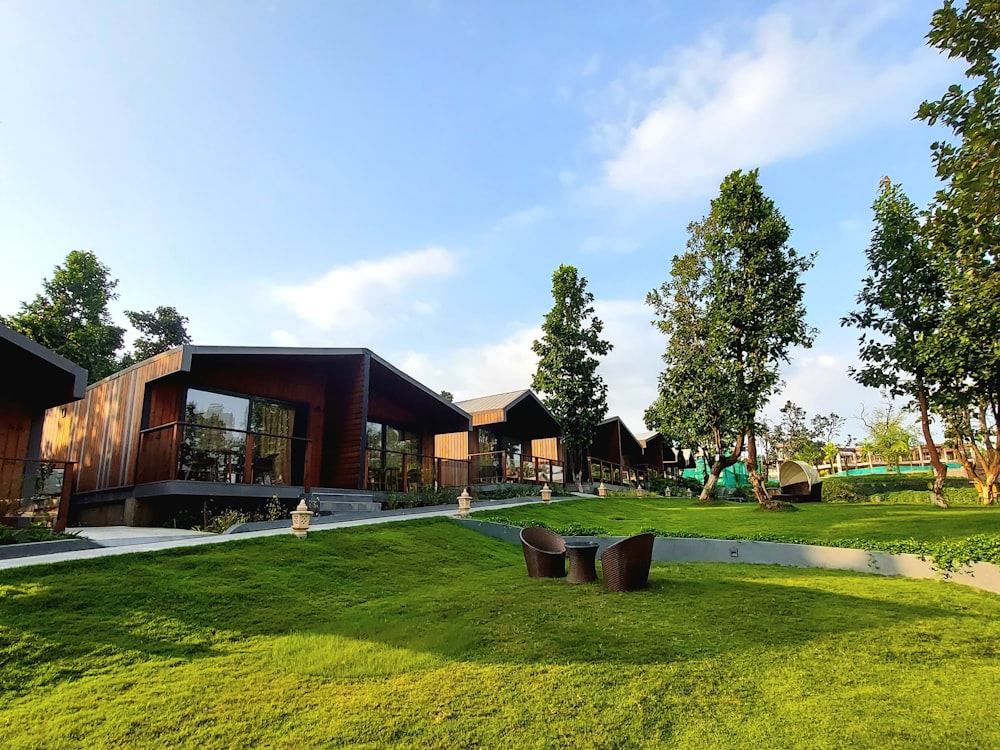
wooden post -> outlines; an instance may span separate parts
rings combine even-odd
[[[173,426],[171,440],[170,453],[173,457],[172,466],[169,472],[169,479],[174,480],[178,479],[178,473],[180,457],[180,443],[178,439],[181,423],[175,422]]]
[[[243,483],[253,484],[253,459],[255,440],[255,434],[247,431],[245,441],[245,451],[243,473]]]
[[[306,443],[304,459],[303,476],[303,486],[304,492],[308,493],[311,492],[312,451],[313,444],[311,439],[307,439]]]
[[[64,532],[68,522],[68,514],[70,497],[74,478],[74,471],[75,463],[71,462],[65,462],[64,467],[63,482],[55,521],[53,527],[54,531],[59,532]]]

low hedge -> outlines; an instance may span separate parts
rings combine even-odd
[[[826,502],[875,502],[905,504],[929,503],[928,494],[934,476],[928,472],[900,474],[873,474],[824,478],[822,484],[822,500]],[[944,488],[945,499],[951,504],[979,504],[977,491],[965,478],[947,477]]]
[[[0,545],[41,542],[76,538],[74,534],[58,533],[47,527],[37,525],[21,528],[11,528],[0,524]]]
[[[728,539],[735,540],[812,545],[886,552],[892,554],[915,554],[926,560],[931,560],[938,569],[944,571],[955,571],[973,562],[984,562],[1000,565],[1000,534],[980,534],[963,539],[931,542],[912,539],[894,540],[875,540],[851,538],[831,539],[812,539],[768,533],[728,535]],[[503,517],[493,517],[488,521],[518,527],[542,526],[564,536],[608,536],[612,533],[606,528],[573,523],[560,526],[533,519],[515,520]],[[660,537],[685,538],[717,538],[682,530],[646,527],[641,529],[639,533],[651,533]]]

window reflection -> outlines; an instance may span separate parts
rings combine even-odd
[[[183,436],[179,454],[179,476],[184,479],[231,483],[288,484],[302,481],[302,467],[304,459],[304,445],[292,440],[297,432],[305,434],[299,406],[253,397],[188,388],[185,406]],[[247,446],[252,441],[251,476],[245,477]]]
[[[368,442],[368,485],[370,489],[398,492],[418,489],[421,485],[433,482],[433,470],[429,463],[425,482],[420,446],[420,439],[417,433],[395,426],[377,422],[368,422],[366,427]]]
[[[250,407],[250,399],[242,397],[193,389],[189,389],[185,409],[185,419],[184,436],[181,451],[181,472],[184,479],[218,482],[242,482],[245,457],[245,434]]]

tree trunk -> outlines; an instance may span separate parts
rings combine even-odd
[[[710,475],[706,481],[699,498],[699,502],[704,503],[710,503],[713,499],[716,486],[723,470],[733,465],[739,460],[739,456],[742,451],[743,443],[745,435],[741,434],[736,440],[733,450],[729,456],[723,457],[713,463]]]
[[[713,467],[708,479],[704,485],[699,497],[699,502],[703,503],[707,503],[711,502],[721,472],[724,467],[720,467],[717,474],[716,469],[720,462],[716,462]]]
[[[930,493],[930,499],[933,504],[939,507],[945,508],[949,507],[943,493],[943,489],[947,473],[947,466],[942,462],[930,430],[928,401],[927,396],[922,380],[918,377],[916,381],[917,393],[917,398],[920,415],[921,428],[928,451],[930,462],[934,471],[934,479]]]
[[[749,480],[754,493],[755,498],[761,506],[765,505],[770,500],[765,483],[758,471],[755,436],[755,432],[752,424],[748,431],[747,444],[747,449],[748,455],[746,461]]]

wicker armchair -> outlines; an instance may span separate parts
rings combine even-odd
[[[561,536],[545,528],[536,526],[522,529],[520,535],[523,552],[528,571],[529,578],[566,577],[566,549],[564,540]]]
[[[602,565],[605,587],[611,591],[631,591],[646,587],[650,568],[654,538],[653,534],[645,533],[630,537],[614,544],[605,549],[600,558]]]

